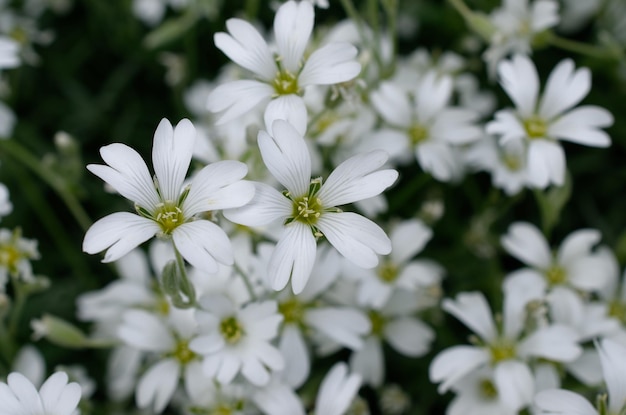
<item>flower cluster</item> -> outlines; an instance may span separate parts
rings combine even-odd
[[[460,0],[434,5],[382,0],[361,5],[341,0],[346,20],[328,19],[336,10],[325,0],[246,2],[245,14],[232,14],[235,5],[220,1],[152,0],[73,5],[71,0],[0,3],[0,415],[201,414],[257,415],[426,414],[468,415],[574,414],[616,415],[626,413],[626,283],[619,273],[626,259],[622,201],[600,193],[619,194],[618,179],[593,189],[602,167],[616,169],[609,156],[622,150],[619,118],[605,85],[626,85],[626,35],[614,17],[620,1],[588,2],[545,0],[503,0],[487,14]],[[37,26],[83,15],[117,16],[101,52],[133,50],[98,88],[80,78],[84,66],[104,73],[85,58],[92,45],[68,49],[68,64],[54,63],[55,43],[66,45],[66,24],[44,31]],[[49,76],[38,64],[60,79],[54,99],[32,111],[52,111],[36,126],[25,103],[33,85]],[[155,72],[143,69],[146,62],[159,63],[176,110],[166,108],[161,88],[143,88]],[[455,51],[419,39],[432,30],[451,30]],[[156,104],[163,107],[156,130],[142,130],[135,121]],[[591,46],[561,34],[584,35],[597,26],[600,42]],[[49,129],[51,120],[60,123],[52,145],[34,137]],[[67,119],[58,109],[67,97],[72,104]],[[126,45],[139,32],[140,53]],[[134,113],[122,114],[126,99],[136,104]],[[29,221],[25,205],[37,212],[39,220]],[[121,113],[116,122],[102,120],[113,111]],[[151,163],[144,157],[152,131]],[[49,152],[39,158],[31,152],[40,146]],[[208,48],[212,69],[203,68]],[[151,94],[134,100],[135,90]],[[587,398],[599,394],[594,407]]]

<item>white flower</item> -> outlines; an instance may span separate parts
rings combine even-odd
[[[182,185],[191,160],[195,138],[195,129],[189,120],[182,120],[174,130],[168,120],[163,119],[156,130],[152,154],[155,177],[154,182],[146,165],[137,152],[124,144],[112,144],[101,148],[100,153],[107,165],[87,165],[88,169],[118,191],[121,195],[134,202],[138,214],[123,212],[111,214],[97,221],[86,233],[83,244],[83,251],[93,254],[107,249],[103,262],[115,261],[140,244],[156,235],[172,238],[174,244],[184,258],[195,267],[211,272],[217,271],[217,263],[233,264],[233,256],[228,237],[222,229],[212,222],[198,217],[203,212],[240,206],[250,201],[254,191],[252,184],[241,180],[247,172],[245,164],[235,161],[221,161],[208,165],[195,175],[187,187]]]
[[[2,406],[0,413],[4,415],[24,415],[28,414],[45,415],[71,415],[77,407],[81,397],[81,387],[75,382],[68,383],[68,375],[63,372],[56,372],[46,380],[38,391],[32,383],[24,376],[17,372],[12,372],[7,379],[7,383],[0,382],[0,402]]]
[[[379,309],[385,305],[395,290],[403,290],[415,292],[420,288],[431,286],[441,280],[443,269],[436,263],[426,260],[414,260],[413,257],[421,251],[432,236],[432,230],[418,219],[404,221],[396,225],[390,232],[390,237],[392,248],[390,255],[383,260],[376,268],[365,270],[355,270],[345,276],[358,278],[360,282],[357,297],[359,304]]]
[[[432,362],[430,368],[430,379],[435,382],[442,382],[438,389],[441,394],[459,382],[465,376],[487,366],[494,369],[494,384],[503,402],[511,409],[518,410],[531,403],[535,387],[529,364],[538,357],[557,362],[570,362],[578,358],[582,351],[581,347],[577,344],[578,334],[568,327],[560,325],[545,325],[531,331],[525,330],[528,315],[526,308],[528,301],[538,297],[537,290],[527,286],[526,290],[519,289],[505,292],[503,322],[501,326],[497,326],[485,297],[480,292],[460,293],[454,301],[447,299],[442,303],[442,308],[453,315],[476,333],[480,339],[477,346],[454,346],[439,353]]]
[[[39,259],[38,244],[36,240],[22,238],[20,229],[12,231],[5,229],[0,229],[0,292],[4,292],[4,287],[10,276],[26,281],[32,281],[34,277],[32,271],[30,260]]]
[[[378,310],[372,309],[368,311],[371,329],[362,347],[352,353],[350,360],[350,366],[353,371],[361,375],[364,383],[376,387],[382,386],[385,376],[385,367],[383,345],[383,339],[395,350],[400,354],[411,357],[417,357],[422,356],[428,352],[435,335],[434,331],[422,321],[414,316],[416,307],[413,294],[406,291],[396,291],[395,295],[390,297],[384,307]]]
[[[524,222],[514,222],[502,239],[502,245],[507,252],[529,266],[509,274],[508,279],[523,279],[532,281],[546,291],[556,286],[563,286],[583,292],[600,291],[608,282],[612,265],[611,260],[599,250],[592,249],[600,240],[601,236],[599,231],[592,229],[583,229],[575,231],[566,237],[555,254],[553,254],[547,241],[541,232],[534,225]]]
[[[457,382],[452,388],[456,394],[455,398],[451,401],[446,411],[446,415],[519,415],[519,409],[513,408],[504,400],[495,383],[494,372],[491,368],[483,368],[467,375]]]
[[[596,106],[583,106],[573,109],[589,92],[591,85],[591,72],[586,67],[574,71],[574,62],[570,59],[564,60],[557,65],[548,78],[543,94],[539,98],[539,78],[533,62],[527,56],[517,55],[509,61],[502,61],[498,67],[500,83],[516,106],[515,110],[507,109],[499,111],[495,114],[495,119],[487,124],[487,132],[499,136],[502,143],[519,140],[524,142],[527,154],[528,180],[533,187],[544,188],[550,184],[563,185],[565,176],[565,156],[558,139],[595,147],[608,147],[611,142],[610,137],[599,128],[611,127],[614,117],[606,110]]]
[[[277,51],[274,55],[265,40],[251,24],[241,19],[230,19],[226,22],[228,33],[217,33],[214,38],[216,46],[226,54],[232,61],[254,73],[257,80],[240,80],[224,84],[216,88],[208,98],[207,105],[210,111],[221,114],[220,123],[235,119],[263,102],[271,100],[265,111],[265,118],[268,131],[274,119],[287,119],[301,134],[305,133],[307,122],[307,111],[301,96],[305,87],[312,85],[328,85],[349,81],[360,73],[360,64],[356,61],[357,49],[348,43],[330,43],[314,51],[304,61],[304,55],[314,24],[314,8],[310,2],[302,2],[288,1],[278,9],[274,22],[274,33]]]
[[[403,89],[389,82],[383,82],[379,88],[371,94],[372,104],[382,117],[393,129],[386,129],[384,138],[378,134],[378,140],[385,145],[398,150],[397,157],[402,158],[412,151],[422,169],[441,181],[450,181],[459,177],[462,172],[462,166],[455,146],[469,143],[481,137],[482,129],[474,124],[478,117],[478,113],[470,109],[450,107],[449,103],[453,90],[453,79],[447,75],[440,76],[431,70],[420,82],[411,97]]]
[[[490,40],[490,47],[484,52],[484,58],[489,66],[489,71],[492,75],[496,66],[500,60],[510,53],[530,54],[532,50],[531,43],[536,36],[548,29],[557,25],[559,21],[558,4],[555,0],[535,0],[529,6],[529,0],[503,0],[503,6],[495,10],[490,17],[491,22],[495,30]]]
[[[19,66],[20,60],[18,55],[19,49],[19,44],[12,39],[5,36],[0,36],[0,70],[7,68],[13,68]]]
[[[126,344],[144,352],[152,352],[160,356],[146,371],[140,378],[136,388],[136,403],[139,408],[150,408],[158,413],[163,411],[171,399],[178,385],[181,375],[185,380],[185,386],[189,389],[188,383],[202,381],[206,379],[190,376],[189,368],[194,365],[200,365],[200,359],[189,347],[190,342],[196,333],[197,325],[193,316],[193,310],[185,310],[173,309],[166,323],[153,314],[143,310],[130,310],[124,313],[123,321],[118,330],[118,336]]]
[[[607,408],[610,415],[623,413],[626,408],[626,383],[624,383],[624,373],[626,373],[626,348],[611,340],[605,339],[595,345],[599,353],[605,382],[608,390],[608,405],[606,395],[600,398],[601,405]],[[590,403],[580,395],[563,389],[554,389],[540,392],[535,398],[535,404],[540,414],[567,415],[606,415],[605,411],[597,412]]]
[[[323,236],[346,258],[364,268],[372,268],[378,264],[378,254],[388,254],[391,249],[390,241],[382,229],[372,221],[355,213],[342,211],[336,207],[378,195],[398,178],[396,170],[377,170],[387,161],[387,154],[380,150],[354,156],[341,164],[330,174],[325,183],[319,178],[311,180],[311,161],[304,138],[286,121],[278,120],[273,123],[273,137],[263,131],[259,133],[258,142],[264,162],[271,174],[287,189],[282,193],[266,184],[256,183],[255,197],[249,204],[241,208],[225,211],[224,215],[231,221],[249,226],[258,226],[281,220],[284,228],[268,267],[272,288],[282,290],[291,278],[293,292],[297,294],[303,290],[309,278],[316,256],[316,238]]]
[[[201,299],[200,303],[205,311],[199,310],[197,314],[201,334],[190,342],[189,347],[192,351],[203,356],[203,368],[205,375],[216,380],[222,384],[229,384],[239,372],[249,381],[255,385],[262,386],[270,381],[270,371],[282,370],[284,366],[283,356],[270,342],[277,334],[282,317],[277,311],[276,303],[272,301],[252,303],[240,309],[227,298],[222,296],[208,296]]]

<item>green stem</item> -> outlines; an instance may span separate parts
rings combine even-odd
[[[251,283],[246,273],[245,273],[235,262],[233,266],[235,270],[238,274],[239,274],[244,282],[244,283],[252,301],[256,301],[257,297],[254,291]]]
[[[469,20],[472,18],[473,14],[472,10],[467,6],[463,0],[449,0],[450,4],[462,15],[465,20]]]
[[[15,350],[15,346],[12,335],[11,337],[5,327],[4,321],[0,320],[0,357],[3,357],[0,361],[0,372],[8,372],[8,368],[5,368],[3,364],[2,365],[2,360],[9,365],[12,361]]]
[[[195,306],[197,304],[196,299],[195,288],[189,279],[186,269],[185,263],[183,258],[172,239],[172,245],[174,249],[177,264],[181,279],[180,282],[180,286],[181,290],[185,295],[188,299],[184,304],[187,308]]]
[[[27,295],[23,288],[22,284],[16,278],[12,278],[12,286],[13,284],[15,302],[11,310],[11,314],[10,318],[9,323],[8,333],[11,338],[16,338],[17,330],[20,320],[25,303],[26,303]]]
[[[387,17],[387,29],[391,37],[392,43],[392,50],[391,55],[393,58],[388,66],[385,71],[387,75],[392,75],[395,71],[396,62],[396,58],[398,54],[398,38],[397,27],[398,5],[398,0],[382,0],[381,3],[385,10]]]
[[[53,171],[47,168],[25,148],[21,146],[14,140],[9,139],[7,140],[0,140],[0,148],[32,171],[51,187],[52,187],[68,208],[80,226],[85,231],[91,226],[92,222],[77,199],[68,189],[64,184],[64,180]]]
[[[618,60],[623,56],[623,50],[618,50],[601,47],[596,46],[561,37],[553,34],[548,39],[549,44],[564,50],[599,59]]]

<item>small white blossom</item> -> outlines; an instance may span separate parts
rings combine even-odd
[[[339,206],[375,196],[394,183],[398,176],[397,170],[377,170],[387,161],[387,154],[380,150],[354,156],[340,164],[323,183],[321,178],[311,179],[311,159],[304,139],[298,131],[286,121],[276,120],[273,126],[273,137],[263,131],[259,133],[258,142],[264,162],[271,173],[286,189],[282,193],[267,184],[255,183],[256,190],[254,199],[243,208],[226,210],[224,214],[229,220],[248,226],[260,226],[280,220],[283,226],[283,232],[268,266],[268,274],[272,280],[272,289],[282,290],[291,278],[293,293],[298,294],[303,290],[309,278],[316,256],[317,239],[323,236],[347,259],[364,268],[372,268],[378,264],[378,254],[388,254],[391,249],[391,242],[382,229],[372,221],[355,213],[342,211]]]
[[[152,154],[155,177],[154,182],[145,163],[137,152],[124,144],[111,144],[101,148],[100,152],[107,165],[88,164],[88,169],[113,187],[122,195],[135,203],[137,214],[123,212],[111,214],[99,220],[87,231],[83,243],[83,251],[93,254],[107,249],[103,262],[115,261],[140,244],[156,235],[171,238],[176,248],[187,261],[198,268],[211,272],[217,271],[217,263],[233,264],[233,255],[229,239],[223,230],[213,222],[198,217],[204,212],[240,206],[250,201],[254,191],[252,184],[241,180],[247,172],[246,165],[237,161],[221,161],[208,165],[195,175],[186,187],[183,183],[191,160],[195,139],[195,129],[189,120],[182,120],[174,130],[168,120],[163,119],[156,130]]]
[[[600,129],[613,125],[613,116],[605,109],[590,105],[573,108],[589,93],[591,86],[591,71],[585,67],[575,70],[574,63],[571,59],[562,60],[554,69],[548,79],[543,93],[539,97],[539,78],[533,62],[527,56],[517,55],[510,60],[501,62],[498,66],[500,83],[516,106],[515,110],[511,109],[500,110],[495,115],[495,119],[487,124],[486,129],[488,133],[498,136],[502,145],[510,141],[522,141],[526,152],[527,180],[533,187],[544,188],[551,184],[560,186],[564,183],[566,168],[565,154],[558,140],[563,140],[594,147],[608,147],[611,142],[610,136]]]
[[[265,110],[266,129],[270,130],[273,121],[277,119],[287,119],[301,134],[305,133],[307,122],[307,111],[301,95],[307,86],[316,85],[331,85],[351,80],[359,74],[361,67],[356,60],[357,48],[347,43],[338,42],[327,44],[304,57],[314,23],[314,9],[311,2],[302,2],[288,1],[278,9],[274,22],[274,34],[277,52],[274,54],[264,39],[252,25],[244,20],[233,18],[226,22],[228,33],[218,32],[214,38],[216,46],[234,62],[254,73],[256,80],[238,80],[218,86],[208,97],[207,106],[211,112],[220,113],[220,123],[232,120],[246,113],[263,102],[269,102]]]

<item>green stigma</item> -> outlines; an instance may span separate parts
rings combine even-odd
[[[429,132],[427,128],[420,124],[416,123],[411,126],[408,130],[408,134],[411,142],[414,145],[418,145],[424,141],[428,138]]]
[[[300,88],[297,81],[297,77],[293,74],[287,70],[283,69],[277,73],[276,77],[272,81],[272,85],[277,96],[284,95],[296,94],[300,94]]]

